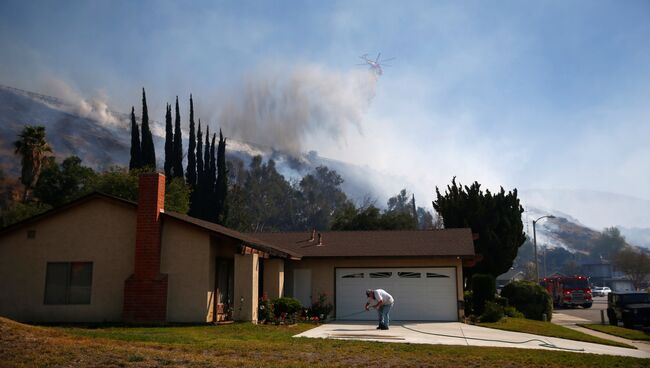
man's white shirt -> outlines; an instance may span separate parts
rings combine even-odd
[[[372,305],[377,303],[382,300],[385,305],[390,305],[394,303],[394,298],[388,293],[385,290],[381,289],[375,289],[374,291],[374,295],[375,299],[373,300],[372,298],[368,298],[368,302],[371,306]]]

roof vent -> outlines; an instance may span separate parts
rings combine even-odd
[[[315,239],[316,230],[314,229],[312,230],[311,239],[310,237],[309,242],[313,242]]]
[[[318,244],[317,242],[316,246],[323,246],[322,240],[322,236],[321,233],[318,233]]]

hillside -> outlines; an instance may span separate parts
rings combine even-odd
[[[124,167],[128,164],[130,140],[130,124],[128,115],[110,110],[111,122],[96,121],[97,114],[82,114],[77,107],[57,98],[0,85],[0,167],[11,176],[17,176],[19,172],[19,162],[13,153],[13,143],[25,124],[38,124],[46,127],[48,139],[55,153],[61,158],[71,155],[79,155],[87,165],[100,169],[116,164]],[[593,192],[524,190],[520,194],[526,210],[523,219],[526,225],[525,231],[532,236],[532,220],[547,214],[554,214],[558,219],[540,221],[537,228],[538,243],[563,248],[571,252],[588,252],[592,243],[604,226],[623,225],[619,228],[632,244],[650,247],[650,220],[643,222],[650,213],[650,202],[608,193]],[[253,156],[260,155],[267,159],[274,159],[279,172],[290,178],[299,178],[321,164],[335,170],[345,179],[342,187],[348,196],[359,203],[368,198],[377,199],[377,206],[383,206],[387,197],[410,185],[407,178],[377,171],[369,167],[355,165],[322,157],[314,150],[298,157],[274,149],[229,138],[227,153],[229,160],[240,159],[247,165]],[[159,162],[164,143],[161,122],[153,121],[153,131]],[[418,206],[429,207],[429,198],[418,199]],[[185,132],[184,147],[188,146]]]

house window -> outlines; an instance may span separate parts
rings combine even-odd
[[[401,278],[421,278],[421,273],[419,272],[398,272],[398,276]]]
[[[90,304],[93,262],[47,262],[45,293],[45,304]]]
[[[351,274],[347,274],[342,276],[342,278],[364,278],[364,273],[355,273]]]
[[[429,278],[449,278],[449,276],[447,275],[439,274],[435,273],[427,272],[426,277]]]
[[[373,273],[369,273],[369,277],[372,278],[389,278],[392,276],[392,272],[371,272]]]

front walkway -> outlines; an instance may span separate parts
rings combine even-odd
[[[639,341],[631,340],[608,334],[578,326],[576,324],[594,324],[592,321],[569,315],[561,313],[554,313],[551,322],[589,335],[627,344],[634,346],[638,349],[650,354],[650,343],[645,341]]]
[[[293,337],[324,338],[405,343],[478,346],[509,347],[531,349],[543,349],[547,350],[579,352],[646,358],[650,358],[650,353],[644,351],[569,340],[508,331],[498,330],[455,322],[434,323],[430,322],[395,322],[388,331],[375,330],[376,325],[371,322],[337,322],[326,324],[299,334]]]

